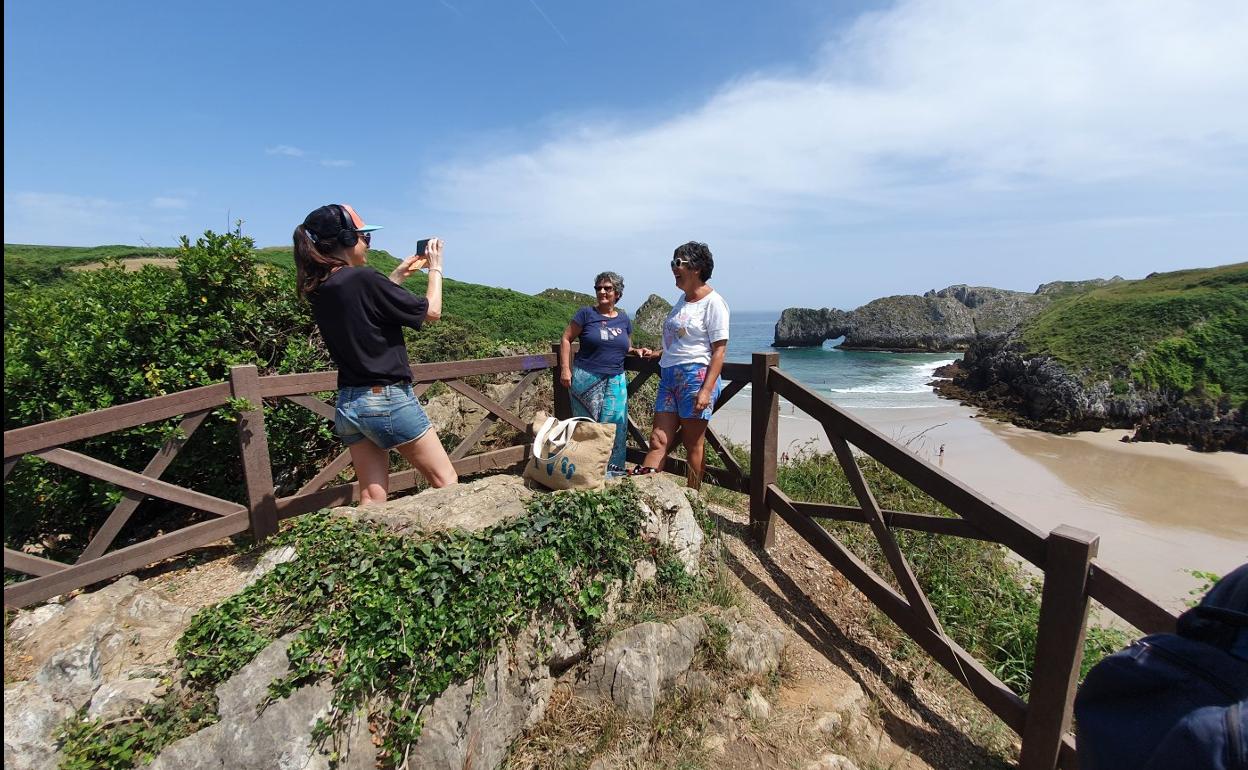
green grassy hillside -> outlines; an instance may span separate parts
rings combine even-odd
[[[1086,372],[1089,379],[1111,380],[1117,390],[1125,390],[1128,380],[1149,389],[1171,391],[1202,400],[1228,396],[1236,404],[1248,397],[1248,262],[1210,268],[1155,274],[1141,280],[1123,282],[1057,300],[1023,328],[1022,339],[1029,354],[1049,354],[1075,372]]]
[[[571,297],[532,296],[511,290],[457,281],[448,277],[444,284],[444,317],[453,322],[461,322],[478,334],[500,344],[528,345],[556,341],[581,303]],[[6,285],[22,281],[43,284],[67,278],[67,267],[102,261],[157,257],[176,257],[179,247],[158,248],[117,245],[93,247],[38,246],[6,244],[4,248],[4,268]],[[255,251],[258,263],[271,264],[293,272],[293,253],[290,247],[266,247]],[[384,249],[369,252],[368,264],[387,274],[397,261]],[[415,293],[424,294],[427,278],[420,274],[404,284]]]

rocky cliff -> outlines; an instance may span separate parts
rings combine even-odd
[[[843,348],[930,352],[963,350],[978,339],[1000,337],[1025,320],[1034,316],[1050,302],[1048,294],[1030,294],[986,287],[955,285],[938,291],[933,290],[921,295],[896,295],[875,300],[854,310],[791,308],[784,310],[776,326],[773,346],[814,346],[844,336]]]
[[[951,377],[933,384],[939,394],[983,408],[987,413],[1030,428],[1063,433],[1107,427],[1135,428],[1133,439],[1185,444],[1201,451],[1229,450],[1248,453],[1248,411],[1229,402],[1194,404],[1182,400],[1178,394],[1138,388],[1134,383],[1117,380],[1116,384],[1083,372],[1075,372],[1047,355],[1029,355],[1016,332],[1004,336],[972,342],[961,361],[938,374]]]
[[[637,310],[633,317],[634,328],[655,336],[662,336],[662,326],[667,315],[673,307],[667,300],[656,294],[651,294]]]

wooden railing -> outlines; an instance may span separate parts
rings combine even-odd
[[[122,488],[125,494],[72,565],[5,548],[4,568],[32,578],[4,587],[5,607],[20,607],[135,570],[248,530],[260,540],[274,533],[280,520],[329,506],[349,504],[360,497],[357,483],[330,485],[351,464],[348,450],[341,453],[293,495],[276,496],[262,403],[286,399],[332,421],[335,407],[311,394],[336,390],[336,371],[260,377],[254,366],[232,367],[229,381],[4,432],[4,475],[6,479],[21,458],[30,455]],[[526,457],[527,443],[469,455],[494,424],[501,420],[523,433],[528,427],[513,411],[514,404],[542,373],[554,366],[555,356],[535,355],[416,365],[412,367],[414,389],[419,395],[438,381],[483,407],[487,413],[479,425],[450,453],[455,468],[462,476],[515,465]],[[243,399],[250,407],[238,415],[238,432],[246,499],[245,505],[165,482],[159,479],[207,417],[233,399]],[[165,442],[141,473],[132,471],[63,447],[74,442],[180,417],[178,437]],[[109,548],[141,503],[150,496],[215,517],[111,552]],[[465,377],[521,372],[521,379],[502,400],[497,402],[464,382]],[[416,472],[410,469],[390,474],[391,491],[410,489],[417,483]]]
[[[778,368],[778,354],[755,353],[752,364],[750,527],[756,541],[766,549],[773,541],[777,517],[786,522],[969,691],[1023,738],[1019,765],[1026,770],[1078,767],[1070,730],[1073,699],[1081,664],[1090,601],[1094,599],[1144,632],[1174,631],[1176,616],[1127,584],[1123,579],[1095,562],[1099,538],[1090,532],[1063,525],[1046,534],[1008,512],[797,382]],[[1044,578],[1030,697],[1026,702],[946,634],[892,534],[900,528],[999,543],[1043,572]],[[820,423],[860,505],[856,507],[793,501],[777,484],[776,451],[780,396]],[[956,514],[958,518],[881,509],[853,456],[850,444],[910,482]],[[821,519],[867,523],[884,554],[900,593],[817,522]]]
[[[1020,766],[1027,770],[1077,767],[1070,721],[1090,603],[1093,598],[1143,632],[1172,631],[1177,617],[1096,562],[1098,536],[1066,525],[1045,533],[1024,522],[806,388],[778,368],[778,353],[755,353],[750,364],[726,363],[722,376],[726,383],[717,410],[749,385],[751,389],[751,447],[748,474],[713,428],[705,435],[725,465],[706,468],[705,481],[749,495],[750,531],[764,550],[772,545],[778,520],[786,522],[968,690],[1022,737]],[[5,588],[5,607],[23,606],[125,573],[249,529],[260,539],[274,533],[281,519],[359,499],[356,483],[330,485],[349,464],[349,452],[343,452],[293,495],[276,497],[261,403],[284,398],[332,420],[334,408],[312,394],[335,390],[335,372],[260,377],[253,366],[232,368],[228,382],[4,432],[4,477],[23,456],[31,455],[124,488],[126,494],[74,564],[61,563],[5,548],[4,567],[33,577]],[[899,528],[998,543],[1041,570],[1044,580],[1030,699],[1026,702],[946,634],[892,534]],[[528,442],[469,455],[495,423],[502,421],[523,433],[527,427],[512,407],[546,370],[552,370],[556,416],[570,414],[569,395],[557,378],[557,352],[545,354],[412,366],[415,389],[419,394],[438,381],[486,409],[486,417],[450,454],[458,472],[464,475],[517,465],[527,457]],[[777,444],[780,396],[821,424],[860,505],[853,507],[792,500],[777,484]],[[159,477],[205,418],[231,399],[245,399],[250,406],[238,420],[247,502],[245,506],[164,482]],[[163,445],[142,472],[136,473],[64,448],[75,441],[179,417],[181,436]],[[953,511],[957,518],[881,509],[853,457],[852,444]],[[108,548],[139,504],[149,495],[216,517],[109,553]],[[856,521],[869,525],[883,552],[900,592],[841,543],[818,520]],[[521,373],[520,379],[499,402],[463,382],[465,376]],[[659,371],[656,362],[630,358],[630,397]],[[630,416],[628,459],[640,461],[649,440]],[[390,489],[407,490],[417,484],[414,470],[390,474]],[[687,470],[682,459],[669,458],[667,468],[683,476]]]

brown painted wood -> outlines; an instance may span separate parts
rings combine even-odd
[[[277,532],[276,498],[264,419],[262,387],[257,368],[253,365],[231,366],[230,377],[233,397],[247,400],[254,407],[241,413],[238,420],[238,432],[244,478],[251,518],[251,532],[258,541],[262,541]]]
[[[66,449],[54,448],[31,453],[36,456],[58,465],[124,488],[220,516],[226,516],[245,509],[238,504],[154,479]]]
[[[1027,707],[1023,700],[990,672],[976,659],[947,637],[937,634],[915,615],[902,597],[833,536],[814,521],[798,512],[791,501],[774,483],[768,486],[768,504],[813,547],[826,558],[852,583],[956,679],[1009,726],[1020,733],[1023,728]]]
[[[527,445],[518,445],[469,456],[455,462],[454,466],[458,474],[465,476],[477,474],[490,470],[510,467],[525,460],[531,451],[531,447]]]
[[[571,397],[570,390],[562,384],[558,364],[551,369],[553,384],[553,400],[552,409],[556,418],[562,420],[572,418]],[[560,354],[560,344],[555,342],[552,346],[552,353],[557,362]]]
[[[743,484],[748,486],[748,483],[744,481],[746,477],[740,465],[717,433],[708,425],[705,435],[705,439],[715,450],[723,461],[726,470],[735,476],[743,480]]]
[[[449,459],[456,461],[466,456],[477,444],[498,420],[497,414],[489,413],[470,435],[464,438],[451,454]],[[543,370],[534,370],[524,375],[521,379],[499,403],[504,407],[510,409],[518,402],[525,391],[543,374]],[[520,432],[527,435],[527,427]]]
[[[4,460],[4,465],[3,478],[6,479],[13,469],[21,457],[13,457]]]
[[[6,547],[4,551],[4,568],[29,575],[40,576],[50,575],[68,568],[69,565],[17,551]]]
[[[126,490],[121,500],[75,562],[80,563],[98,557],[106,551],[133,513],[146,498],[145,494],[131,490]],[[159,478],[172,462],[193,434],[209,415],[209,411],[202,411],[186,417],[178,426],[179,435],[166,441],[140,474],[150,478]]]
[[[1064,525],[1051,531],[1046,546],[1047,556],[1030,695],[1019,760],[1020,770],[1053,770],[1057,765],[1062,739],[1070,729],[1075,691],[1082,659],[1090,599],[1087,592],[1088,571],[1099,545],[1099,537],[1090,532]]]
[[[329,420],[331,423],[335,420],[336,414],[336,410],[334,406],[310,395],[290,395],[284,397],[288,400],[306,408],[319,416]]]
[[[772,384],[774,389],[798,408],[827,426],[828,431],[841,436],[910,482],[1037,567],[1044,568],[1045,548],[1045,535],[1036,528],[1003,509],[868,426],[862,424],[776,368],[772,368]]]
[[[774,546],[776,518],[767,500],[767,488],[776,482],[779,415],[779,398],[771,386],[771,372],[778,371],[779,353],[757,353],[752,354],[751,384],[751,462],[749,480],[750,508],[750,527],[752,539],[765,550]]]
[[[114,551],[98,558],[51,574],[5,587],[4,600],[6,607],[23,607],[75,589],[117,576],[182,553],[193,548],[204,546],[246,530],[249,525],[248,511],[241,510],[236,513],[190,526],[162,536]]]
[[[228,382],[211,385],[73,416],[4,432],[4,458],[8,459],[87,438],[205,410],[211,410],[224,404],[230,392]]]
[[[913,611],[937,635],[943,636],[944,632],[932,607],[900,549],[893,534],[884,521],[881,510],[846,441],[833,433],[825,423],[824,427],[835,454],[866,517],[869,525],[901,589]]]
[[[322,469],[316,476],[301,487],[296,496],[310,493],[320,489],[333,480],[347,468],[351,466],[352,461],[349,449],[341,453]]]
[[[271,375],[261,378],[261,391],[264,398],[273,398],[333,391],[337,391],[337,371],[316,372],[281,375]]]
[[[885,509],[881,511],[889,527],[905,529],[985,541],[996,542],[990,537],[963,519],[927,514],[897,511]],[[863,523],[867,522],[866,516],[861,508],[822,503],[814,503],[793,501],[793,505],[799,513],[814,518]]]
[[[647,381],[657,374],[657,369],[652,371],[641,371],[627,384],[627,393],[629,397],[634,396]]]
[[[1175,633],[1177,616],[1131,586],[1123,577],[1094,561],[1090,568],[1087,588],[1093,598],[1144,633]]]
[[[629,434],[641,448],[648,450],[649,446],[649,438],[643,434],[640,428],[637,424],[630,416],[625,416]]]
[[[453,390],[488,410],[492,414],[506,422],[522,433],[528,430],[528,424],[512,413],[509,409],[493,399],[483,394],[460,380],[445,380],[444,383]]]

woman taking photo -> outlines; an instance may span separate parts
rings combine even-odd
[[[705,466],[704,437],[720,388],[720,377],[729,336],[729,309],[723,297],[705,282],[712,276],[714,264],[711,252],[705,243],[690,242],[676,248],[670,264],[676,286],[684,292],[664,322],[659,384],[649,450],[642,465],[632,469],[633,476],[661,472],[673,437],[679,425],[687,455],[689,489],[699,489]],[[647,350],[642,355],[655,355]]]
[[[616,425],[615,438],[607,469],[608,478],[625,474],[627,430],[627,384],[623,367],[625,356],[633,351],[631,344],[632,324],[628,314],[616,307],[624,288],[624,281],[616,272],[599,273],[594,282],[596,307],[585,306],[578,310],[564,331],[560,344],[560,379],[563,386],[569,389],[573,414]],[[572,340],[579,340],[580,346],[573,361],[571,353]]]
[[[420,328],[424,322],[440,319],[442,300],[442,242],[431,238],[425,256],[408,256],[386,277],[365,264],[374,226],[367,225],[349,205],[332,203],[312,211],[294,231],[293,238],[299,295],[307,300],[330,355],[338,368],[338,393],[334,433],[347,444],[356,473],[361,505],[384,502],[388,494],[389,450],[395,449],[436,488],[457,483],[457,474],[411,387],[412,376],[401,327]],[[423,267],[430,269],[426,297],[416,297],[400,284]]]

